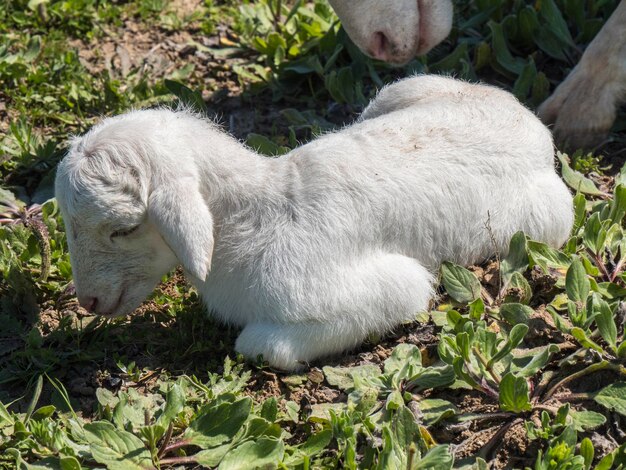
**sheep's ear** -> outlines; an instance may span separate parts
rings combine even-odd
[[[168,185],[162,186],[156,189],[150,194],[148,202],[148,216],[155,225],[165,241],[175,254],[182,265],[190,274],[203,281],[205,280],[210,269],[214,242],[212,216],[196,185],[177,181],[176,187]]]

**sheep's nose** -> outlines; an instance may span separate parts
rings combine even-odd
[[[368,51],[372,57],[383,61],[387,61],[391,58],[391,54],[392,44],[389,39],[385,33],[379,31],[373,34],[370,40]]]
[[[79,304],[86,310],[92,314],[95,310],[98,303],[98,298],[96,297],[87,297],[83,298],[79,298]]]

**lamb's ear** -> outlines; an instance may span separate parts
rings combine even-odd
[[[165,241],[175,254],[182,265],[191,274],[204,282],[210,269],[214,242],[212,216],[206,203],[194,182],[176,180],[169,183],[163,184],[153,190],[148,199],[148,212],[150,220],[154,223]]]

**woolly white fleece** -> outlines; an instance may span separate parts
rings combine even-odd
[[[104,315],[127,315],[145,299],[164,273],[181,263],[209,309],[223,321],[243,327],[236,349],[251,358],[261,355],[278,369],[297,369],[302,363],[358,345],[368,334],[386,332],[426,308],[433,295],[434,274],[444,259],[467,265],[492,256],[496,250],[485,225],[488,218],[498,251],[505,256],[511,236],[520,229],[533,238],[557,247],[567,239],[572,223],[572,196],[554,171],[553,148],[550,132],[510,94],[496,88],[433,76],[416,76],[384,88],[354,125],[322,136],[282,157],[264,158],[232,138],[214,124],[188,113],[163,110],[136,111],[105,120],[74,142],[57,172],[56,193],[65,220],[78,300]]]

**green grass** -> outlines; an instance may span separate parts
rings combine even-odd
[[[623,113],[618,119],[608,144],[596,154],[559,155],[564,180],[580,193],[575,197],[576,223],[569,242],[559,251],[516,234],[508,257],[468,269],[448,263],[441,269],[441,301],[387,338],[372,338],[357,351],[318,363],[304,374],[288,375],[271,370],[259,360],[248,364],[234,352],[235,331],[209,320],[196,294],[175,271],[134,316],[109,321],[84,314],[75,301],[62,221],[51,192],[55,166],[62,157],[70,134],[83,132],[100,117],[138,107],[182,101],[210,115],[216,113],[235,134],[265,154],[283,153],[318,134],[351,121],[383,84],[415,72],[449,73],[470,80],[482,80],[507,88],[528,105],[535,108],[565,76],[618,2],[614,0],[489,0],[456,2],[456,23],[450,38],[427,56],[397,69],[367,58],[350,42],[326,2],[210,1],[189,8],[164,0],[71,0],[11,1],[0,8],[0,80],[0,271],[0,466],[8,468],[147,468],[174,465],[244,468],[266,465],[270,468],[487,468],[487,462],[500,467],[546,469],[621,469],[626,468],[626,339],[624,334],[626,173],[620,171],[619,155],[626,139]]]

